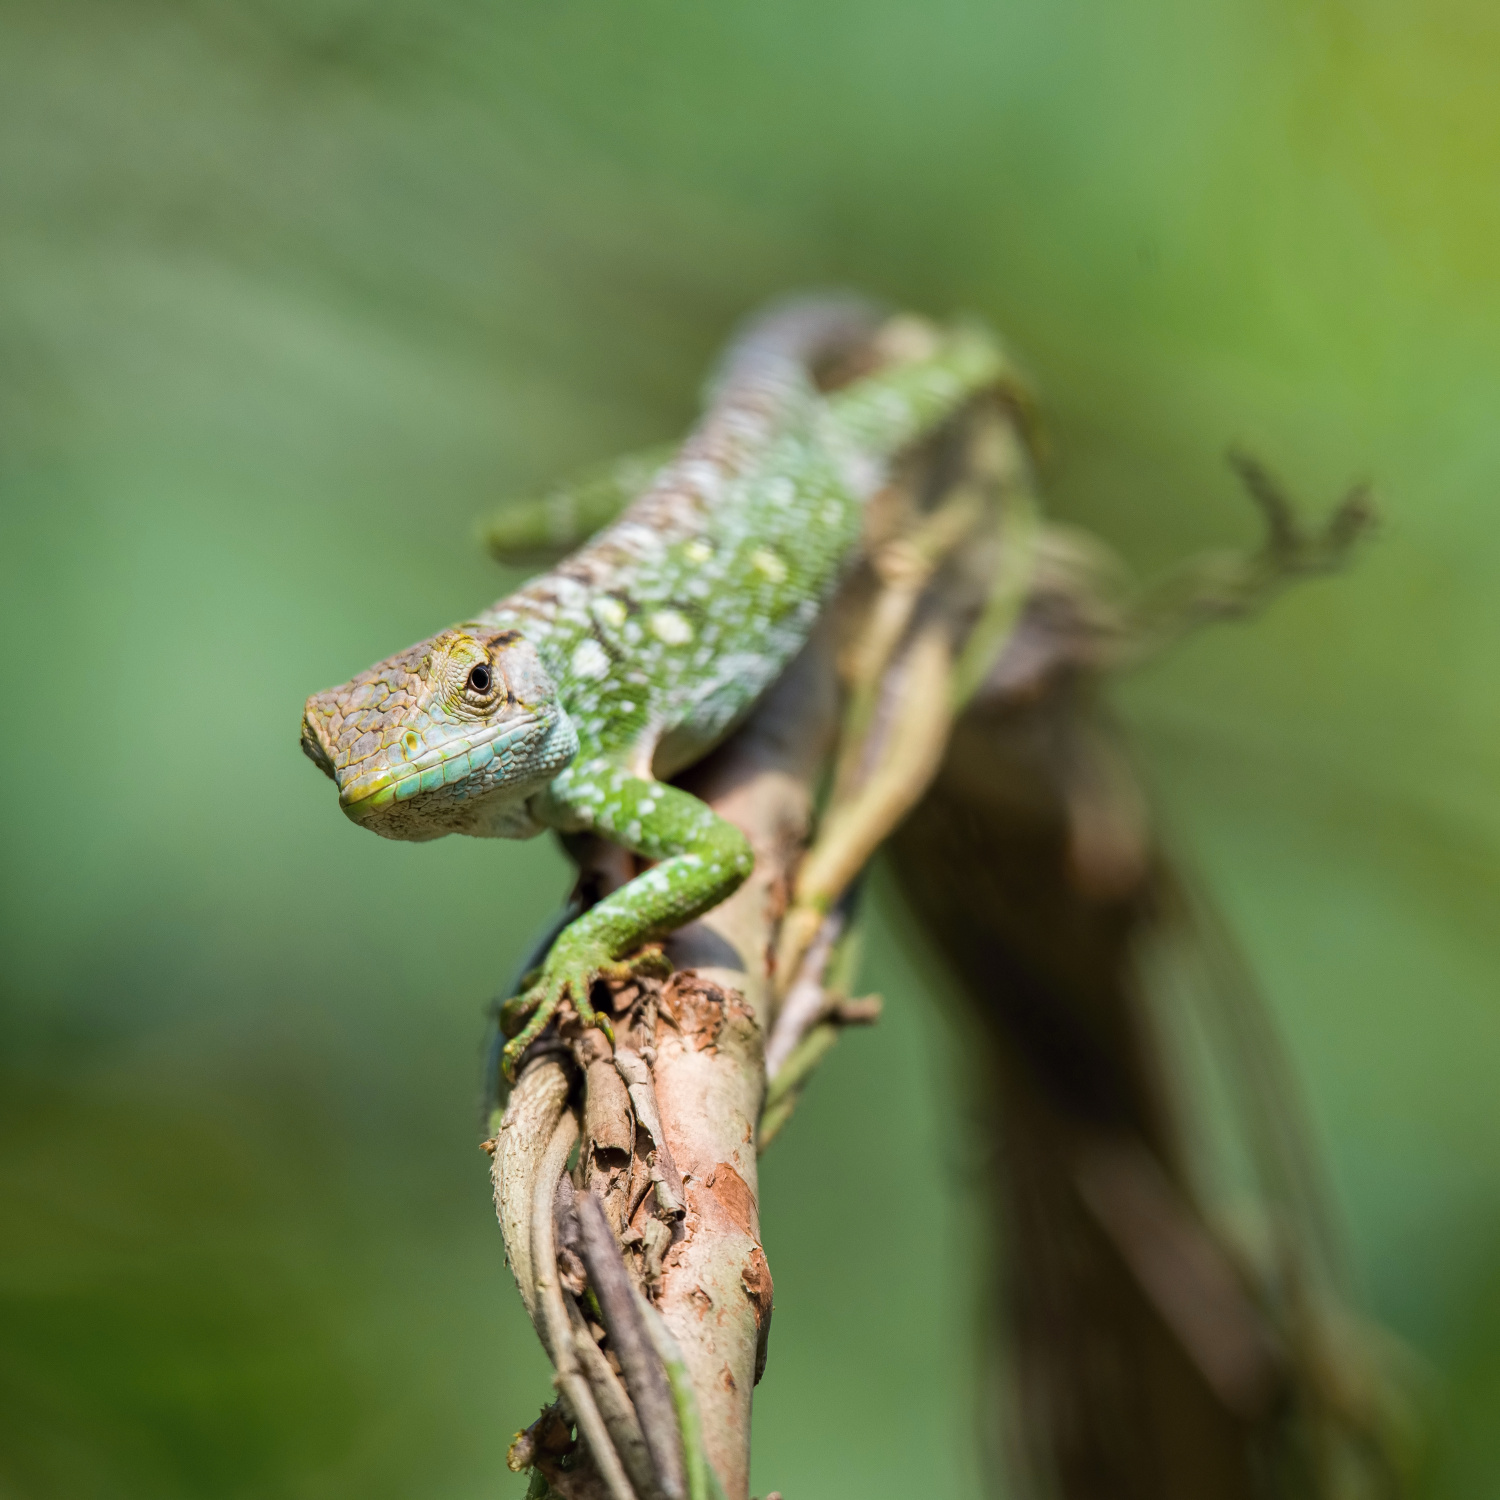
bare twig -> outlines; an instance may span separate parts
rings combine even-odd
[[[768,1082],[772,1083],[806,1031],[816,1022],[826,1005],[824,975],[835,946],[846,924],[843,912],[836,911],[826,917],[804,956],[797,975],[783,1000],[765,1051],[765,1068]]]
[[[558,1277],[553,1220],[553,1202],[557,1186],[578,1137],[578,1123],[573,1113],[562,1113],[539,1164],[532,1193],[531,1252],[544,1341],[555,1366],[558,1386],[612,1500],[636,1500],[635,1493],[612,1441],[587,1380],[580,1369],[573,1344],[569,1317]]]
[[[1210,622],[1244,617],[1260,610],[1293,582],[1338,570],[1348,562],[1356,545],[1372,531],[1378,516],[1367,484],[1355,485],[1318,527],[1305,524],[1284,488],[1263,463],[1243,451],[1233,448],[1227,458],[1263,517],[1265,533],[1260,547],[1191,558],[1143,591],[1134,608],[1128,648],[1132,658],[1153,655],[1190,632]]]
[[[571,1083],[561,1063],[548,1059],[530,1065],[513,1090],[496,1137],[491,1169],[493,1193],[510,1265],[525,1307],[545,1346],[546,1340],[538,1310],[531,1227],[533,1192],[539,1168],[562,1114]]]
[[[638,1494],[655,1499],[659,1494],[655,1469],[630,1396],[595,1341],[573,1297],[567,1296],[566,1300],[574,1352],[591,1389],[610,1437]]]
[[[545,1456],[560,1458],[574,1446],[571,1419],[565,1414],[560,1399],[544,1408],[536,1420],[514,1438],[507,1453],[507,1466],[514,1472],[522,1472],[533,1467]]]
[[[680,1500],[686,1493],[680,1436],[666,1373],[642,1320],[631,1281],[600,1203],[593,1194],[585,1192],[574,1197],[567,1185],[560,1185],[565,1202],[571,1200],[580,1228],[581,1252],[608,1332],[610,1345],[622,1367],[623,1374],[655,1472],[658,1490],[665,1500]]]
[[[1083,1202],[1113,1243],[1150,1302],[1224,1406],[1250,1423],[1264,1418],[1285,1386],[1285,1359],[1227,1252],[1155,1157],[1136,1140],[1100,1141],[1081,1152],[1074,1177]]]
[[[953,646],[947,623],[934,620],[923,627],[895,666],[902,683],[902,713],[892,721],[875,770],[845,801],[827,811],[816,842],[798,869],[792,906],[782,924],[777,951],[778,972],[795,975],[826,914],[885,839],[920,798],[941,761],[951,723],[950,676]]]
[[[707,1457],[694,1385],[680,1346],[656,1311],[642,1298],[639,1302],[642,1318],[668,1376],[682,1433],[690,1500],[724,1500],[723,1490]]]

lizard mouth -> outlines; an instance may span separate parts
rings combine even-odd
[[[457,783],[484,770],[513,743],[527,735],[539,722],[534,714],[497,725],[476,727],[474,731],[460,734],[397,765],[385,765],[340,783],[339,804],[349,816],[359,821],[388,806]]]

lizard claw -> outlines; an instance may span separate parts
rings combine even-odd
[[[598,1019],[588,999],[589,975],[583,974],[574,982],[566,975],[548,976],[529,992],[508,1002],[501,1013],[506,1020],[518,1020],[529,1012],[529,1017],[516,1035],[507,1042],[501,1054],[501,1069],[508,1082],[514,1083],[521,1056],[551,1021],[565,996],[571,996],[584,1026],[597,1025]]]
[[[594,979],[619,981],[640,976],[664,977],[672,968],[659,946],[652,945],[625,960],[573,961],[545,965],[540,979],[529,991],[506,1002],[501,1009],[501,1029],[508,1033],[520,1026],[501,1053],[501,1068],[506,1080],[513,1083],[521,1056],[551,1021],[564,997],[570,998],[583,1026],[601,1029],[613,1048],[615,1040],[611,1019],[595,1010],[589,998]]]
[[[513,1082],[521,1056],[552,1020],[563,999],[570,998],[584,1028],[597,1027],[604,1030],[613,1046],[613,1032],[607,1020],[596,1012],[589,999],[593,979],[610,965],[566,960],[562,963],[545,965],[541,980],[523,995],[508,1002],[502,1010],[502,1025],[518,1021],[529,1013],[529,1018],[503,1049],[500,1066],[508,1081]]]

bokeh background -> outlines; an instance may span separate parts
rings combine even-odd
[[[1500,923],[1500,511],[1500,18],[1486,0],[759,0],[753,5],[412,0],[9,0],[0,13],[0,997],[0,1494],[20,1500],[520,1496],[503,1448],[545,1397],[546,1380],[503,1265],[475,1139],[480,1011],[567,883],[547,844],[391,846],[353,829],[295,745],[302,698],[498,595],[507,586],[471,540],[474,516],[581,463],[676,433],[725,329],[762,298],[793,288],[845,283],[934,314],[977,311],[1008,335],[1041,384],[1053,443],[1050,502],[1149,571],[1194,548],[1250,540],[1255,523],[1220,459],[1231,440],[1250,446],[1320,507],[1355,477],[1375,481],[1385,526],[1352,575],[1299,590],[1258,623],[1207,633],[1119,690],[1164,817],[1219,897],[1260,973],[1303,1077],[1365,1300],[1420,1359],[1434,1415],[1425,1494],[1500,1495]],[[974,1257],[953,1040],[884,901],[867,979],[888,995],[888,1020],[842,1045],[765,1166],[763,1222],[778,1286],[771,1369],[757,1399],[756,1487],[807,1497],[979,1494],[971,1421]]]

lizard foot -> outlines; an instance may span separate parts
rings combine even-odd
[[[552,1019],[565,996],[571,1001],[583,1027],[599,1027],[614,1045],[613,1029],[609,1019],[594,1009],[590,998],[593,982],[598,979],[618,982],[637,977],[665,977],[673,968],[659,946],[652,945],[624,960],[601,959],[591,955],[549,957],[537,982],[523,994],[507,1001],[501,1009],[501,1029],[507,1033],[520,1026],[502,1052],[501,1067],[506,1080],[513,1082],[521,1056]]]
[[[664,979],[673,972],[673,965],[659,944],[649,944],[627,958],[601,965],[597,971],[597,976],[608,981],[623,982],[637,978],[649,978]]]

